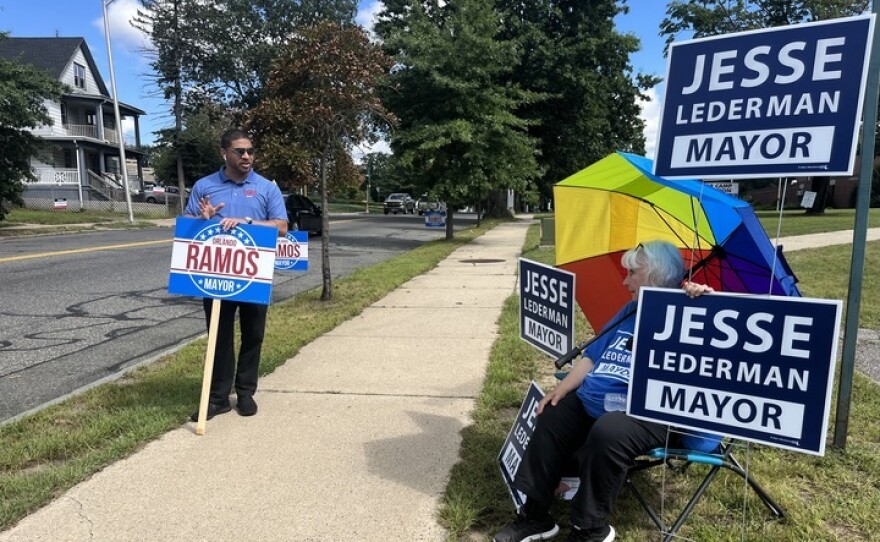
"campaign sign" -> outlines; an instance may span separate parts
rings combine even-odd
[[[842,301],[791,297],[711,293],[692,299],[680,290],[643,288],[640,292],[635,334],[632,374],[627,413],[636,417],[816,455],[824,455],[841,311]]]
[[[874,14],[717,36],[674,43],[670,46],[664,105],[662,111],[654,169],[656,175],[671,178],[725,179],[766,177],[851,175],[853,167],[873,36]]]
[[[521,303],[520,310],[520,337],[553,357],[560,357],[573,348],[575,335],[574,322],[574,301],[575,277],[573,273],[521,258],[519,262],[520,290]]]
[[[512,486],[515,475],[523,458],[530,439],[534,432],[536,423],[538,405],[545,395],[534,380],[530,386],[512,427],[499,453],[498,460],[503,478],[507,486],[517,511],[524,505],[526,496]]]
[[[443,210],[426,210],[424,213],[425,227],[430,228],[446,228],[446,221],[447,213]]]
[[[277,270],[304,271],[308,271],[308,232],[304,231],[289,231],[286,236],[277,238],[276,253],[274,268]]]
[[[177,217],[176,222],[168,291],[172,294],[254,303],[266,305],[270,304],[276,249],[277,228],[272,227],[241,224],[230,230],[224,230],[217,220],[207,220],[185,217]]]

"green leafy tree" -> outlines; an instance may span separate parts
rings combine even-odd
[[[868,7],[868,0],[757,0],[753,1],[739,0],[675,0],[668,3],[666,16],[660,25],[660,32],[671,44],[682,32],[696,38],[734,32],[809,22],[853,15],[864,12]],[[807,210],[807,214],[822,214],[827,205],[830,183],[829,177],[812,177],[811,190],[817,193],[813,207]]]
[[[453,237],[454,208],[485,199],[493,192],[508,189],[523,190],[542,173],[537,159],[536,142],[527,132],[528,122],[516,113],[524,105],[541,97],[525,91],[509,79],[511,72],[520,60],[516,43],[500,38],[500,17],[491,3],[478,0],[462,0],[454,2],[388,2],[375,29],[384,40],[386,50],[394,54],[397,64],[391,75],[393,86],[385,95],[385,103],[400,120],[400,126],[392,135],[391,145],[398,163],[417,185],[448,202],[447,238]]]
[[[588,2],[573,0],[497,0],[504,21],[502,37],[517,42],[524,54],[510,77],[514,83],[532,92],[544,95],[546,99],[525,104],[519,114],[533,121],[528,132],[538,140],[544,171],[537,188],[545,199],[551,196],[553,184],[616,150],[644,153],[644,124],[640,116],[639,100],[645,98],[644,91],[654,86],[659,80],[652,76],[633,72],[629,58],[639,47],[639,38],[615,31],[614,18],[628,9],[624,3],[613,0],[595,0]]]
[[[159,176],[167,181],[174,178],[181,194],[185,193],[187,175],[183,145],[185,93],[191,86],[186,74],[192,69],[190,62],[198,48],[199,15],[203,5],[196,0],[140,0],[144,9],[138,11],[131,24],[151,37],[153,48],[146,52],[153,57],[151,65],[155,82],[164,99],[172,101],[170,107],[174,122],[173,129],[160,131],[159,138],[171,153],[164,151],[159,154],[157,165],[163,169]],[[185,212],[185,198],[179,198],[180,214]],[[168,168],[173,164],[173,174]]]
[[[231,120],[216,111],[203,109],[197,112],[186,112],[183,116],[181,133],[176,134],[174,129],[164,129],[157,132],[157,145],[151,160],[157,178],[166,182],[171,179],[177,179],[179,162],[182,166],[184,186],[191,187],[198,179],[220,168],[223,164],[219,151],[219,135],[231,125]]]
[[[0,58],[0,142],[4,152],[0,160],[0,221],[6,218],[7,210],[2,203],[22,204],[23,182],[36,179],[31,169],[29,159],[43,147],[43,141],[38,137],[33,135],[29,130],[42,125],[51,125],[52,121],[44,104],[47,99],[58,100],[64,90],[64,86],[31,66]],[[0,34],[0,39],[6,39],[6,34]]]
[[[387,113],[378,96],[377,88],[391,67],[391,61],[378,46],[370,42],[364,30],[357,26],[324,21],[297,29],[296,35],[280,53],[269,76],[266,98],[247,117],[247,124],[261,149],[264,171],[274,176],[281,186],[310,185],[317,181],[320,186],[322,208],[327,209],[329,191],[334,187],[358,187],[362,178],[351,157],[353,144],[363,141],[375,142],[379,133],[393,118]],[[323,219],[322,268],[323,286],[321,300],[332,299],[332,280],[329,257],[329,221],[326,212]]]
[[[224,103],[239,115],[257,106],[263,96],[272,64],[281,48],[294,37],[294,28],[328,19],[340,23],[352,23],[357,12],[357,0],[217,0],[209,2],[198,0],[141,0],[149,9],[181,3],[187,4],[185,54],[180,65],[184,80],[198,85],[203,100]],[[155,41],[169,44],[182,43],[173,26],[153,27],[151,35]]]

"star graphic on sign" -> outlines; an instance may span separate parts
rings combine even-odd
[[[245,233],[241,230],[238,230],[237,235],[239,239],[243,238],[244,234]]]
[[[200,286],[203,285],[203,279],[198,279],[197,282]]]
[[[198,237],[202,240],[205,240],[207,236],[203,233]]]
[[[242,240],[245,245],[250,245],[250,239],[248,238]]]

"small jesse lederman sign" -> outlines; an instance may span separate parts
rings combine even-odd
[[[729,34],[673,43],[670,47],[665,95],[653,174],[669,178],[728,179],[791,176],[817,176],[848,175],[852,173],[872,43],[874,17],[867,15]]]
[[[559,357],[570,351],[574,347],[575,324],[575,302],[573,297],[575,288],[575,275],[570,272],[525,259],[519,258],[520,286],[520,337],[551,356]]]
[[[243,224],[229,230],[224,230],[217,220],[205,220],[179,216],[176,221],[168,290],[170,294],[246,302],[266,305],[270,304],[276,250],[277,228]]]
[[[537,418],[537,407],[545,395],[534,380],[530,386],[517,416],[497,458],[503,478],[517,510],[521,509],[525,502],[526,496],[514,488],[513,483],[516,473],[525,454],[526,449],[535,430]]]

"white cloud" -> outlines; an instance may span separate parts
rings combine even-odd
[[[649,100],[640,100],[639,104],[641,109],[640,116],[645,123],[644,134],[646,141],[646,157],[653,159],[655,153],[661,113],[662,109],[662,101],[659,100],[658,95],[657,88],[655,87],[645,92]]]
[[[375,24],[378,13],[382,11],[385,6],[381,0],[372,0],[370,1],[362,2],[355,20],[357,24],[365,28],[370,35],[373,36],[373,28]]]
[[[150,48],[150,41],[148,36],[131,25],[131,21],[135,17],[140,6],[138,0],[114,0],[107,8],[108,23],[112,46],[114,50],[118,47],[130,51],[138,51]],[[92,21],[92,24],[100,30],[102,35],[104,34],[104,23],[103,16]]]

